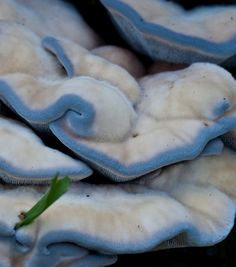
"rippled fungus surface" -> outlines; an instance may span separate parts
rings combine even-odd
[[[138,0],[120,0],[100,1],[109,9],[117,24],[129,35],[131,43],[155,58],[186,64],[174,65],[158,61],[147,74],[145,65],[128,49],[102,43],[100,39],[71,6],[61,1],[15,0],[3,0],[0,4],[0,64],[0,97],[2,107],[7,106],[12,112],[0,114],[0,266],[5,267],[30,267],[53,266],[87,267],[106,266],[113,264],[119,254],[140,253],[177,247],[210,246],[222,241],[229,233],[234,225],[236,190],[236,152],[236,81],[229,71],[213,63],[235,63],[235,8],[203,8],[188,12],[170,2],[147,0],[145,6]],[[48,189],[48,185],[56,173],[59,177],[70,176],[71,186],[64,195],[32,223],[19,229],[15,228],[21,214],[30,209]],[[220,16],[217,27],[212,25],[211,12]],[[219,40],[218,33],[221,23],[229,26]],[[55,141],[56,145],[43,143],[49,139]]]
[[[154,59],[166,60],[170,62],[192,64],[190,63],[201,61],[212,62],[217,64],[232,65],[236,66],[236,46],[235,42],[236,38],[236,5],[226,6],[201,7],[190,10],[186,10],[179,5],[170,1],[158,0],[149,0],[145,1],[139,0],[100,0],[108,10],[114,20],[115,24],[122,33],[123,37],[133,46],[133,48],[148,55]]]

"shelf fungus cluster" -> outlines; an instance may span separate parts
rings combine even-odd
[[[235,9],[219,8],[212,9],[222,18],[218,21],[230,26],[219,38],[216,31],[221,27],[212,26],[210,9],[200,9],[188,13],[173,4],[148,0],[144,9],[141,0],[102,0],[114,17],[119,26],[127,32],[132,43],[156,58],[187,64],[179,69],[148,75],[144,66],[134,54],[126,49],[103,44],[101,39],[87,26],[78,13],[72,7],[61,1],[15,0],[2,0],[0,5],[0,97],[3,110],[0,119],[0,230],[0,267],[78,266],[96,267],[112,265],[119,254],[138,253],[176,247],[197,246],[210,246],[223,240],[229,233],[234,225],[236,192],[236,132],[236,81],[226,69],[214,64],[226,62],[235,65]],[[64,195],[31,224],[15,229],[21,213],[30,209],[44,193],[55,173],[60,177],[69,176],[71,180],[69,191]],[[45,141],[49,138],[55,141],[56,145],[46,146],[41,138]],[[163,11],[158,19],[155,11],[161,7]],[[139,15],[133,10],[140,7],[143,13]],[[134,30],[133,35],[126,29]],[[199,28],[199,22],[205,30]]]

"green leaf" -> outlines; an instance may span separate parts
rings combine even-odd
[[[67,177],[67,176],[62,179],[58,179],[58,175],[56,175],[52,180],[52,181],[51,185],[49,189],[45,194],[30,210],[26,212],[22,212],[18,217],[22,220],[16,224],[14,230],[18,229],[23,226],[27,225],[31,223],[38,217],[50,206],[65,193],[66,193],[69,187],[70,181],[69,177]]]

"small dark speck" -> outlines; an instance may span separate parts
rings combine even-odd
[[[136,133],[131,136],[134,138],[135,138],[140,134]]]
[[[226,100],[225,96],[223,99],[224,100]]]
[[[204,126],[207,126],[205,127],[209,126],[208,123],[204,122]]]
[[[24,220],[26,216],[26,213],[23,211],[21,211],[19,215],[18,214],[18,218],[21,220]]]
[[[211,195],[213,194],[209,193],[209,197],[213,196]]]
[[[140,225],[136,226],[139,228],[140,228]]]
[[[86,197],[90,197],[89,193],[88,195],[87,193]]]
[[[231,15],[230,20],[234,20],[234,16],[233,18]]]

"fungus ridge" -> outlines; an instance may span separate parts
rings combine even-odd
[[[3,213],[0,231],[0,236],[4,235],[10,239],[15,235],[19,251],[32,254],[31,260],[46,260],[45,255],[52,254],[52,258],[47,257],[48,260],[54,260],[54,252],[60,252],[60,248],[66,248],[65,252],[87,254],[86,250],[94,250],[111,255],[125,253],[136,253],[159,249],[164,247],[203,246],[212,245],[224,239],[233,227],[235,214],[235,193],[234,189],[235,177],[235,152],[225,149],[220,157],[216,156],[204,158],[200,157],[192,161],[181,163],[163,168],[162,172],[152,177],[144,177],[130,184],[110,185],[93,185],[81,182],[72,186],[67,194],[62,197],[35,222],[14,232],[13,227],[18,220],[17,215],[23,209],[28,209],[42,193],[33,188],[2,188],[0,194],[0,209]],[[66,209],[66,215],[61,211]],[[5,210],[8,206],[13,208]]]
[[[51,123],[49,127],[52,131],[62,142],[86,161],[99,170],[116,181],[127,181],[156,170],[156,169],[184,160],[191,160],[200,154],[204,149],[208,142],[235,128],[236,124],[235,115],[235,103],[236,83],[232,76],[225,70],[215,65],[207,63],[196,63],[185,69],[173,72],[167,72],[162,74],[144,77],[140,81],[140,85],[143,91],[139,102],[135,107],[137,118],[127,137],[123,140],[119,142],[99,142],[77,136],[67,127],[66,121],[62,118]]]
[[[194,62],[210,62],[218,64],[235,65],[235,51],[236,53],[235,38],[236,10],[236,5],[216,7],[204,7],[195,9],[191,11],[186,11],[176,4],[165,1],[157,1],[151,0],[145,1],[145,5],[142,1],[126,0],[101,0],[102,4],[107,8],[112,17],[115,24],[126,40],[137,50],[148,55],[153,59],[159,59],[177,63],[183,63],[190,64]],[[218,34],[222,32],[223,30],[224,34]]]

